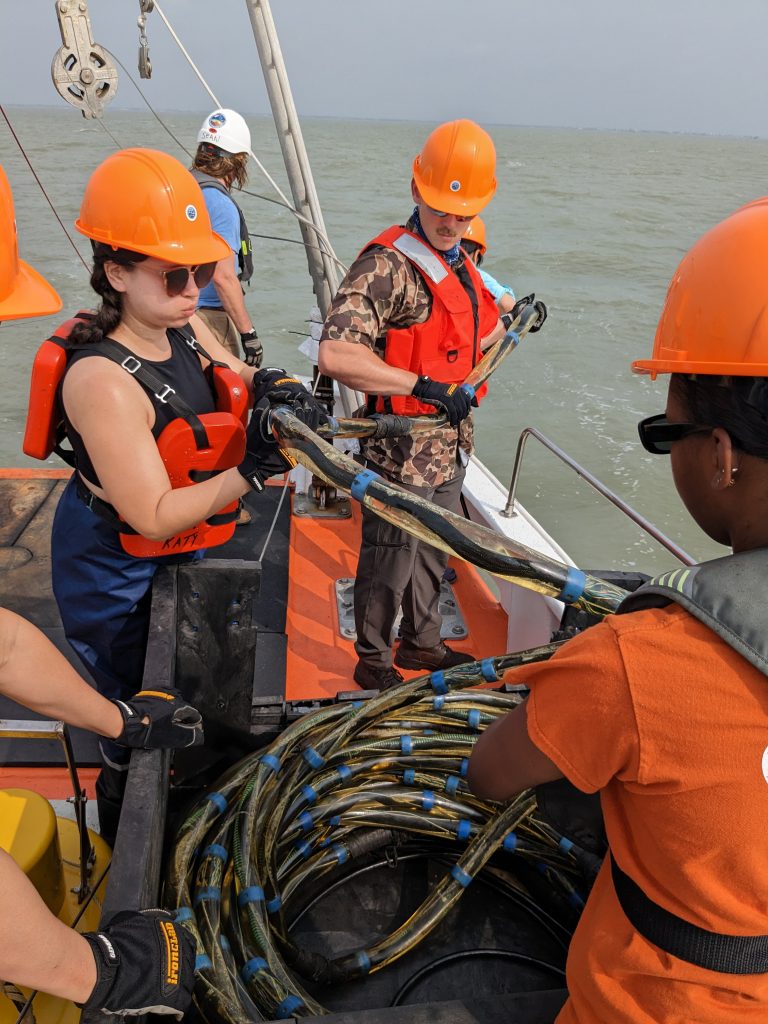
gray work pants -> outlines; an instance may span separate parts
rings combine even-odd
[[[434,648],[440,641],[441,617],[438,610],[440,583],[449,558],[446,553],[417,539],[377,516],[363,506],[362,540],[354,590],[354,607],[357,636],[355,648],[359,658],[372,668],[390,667],[392,663],[390,639],[396,615],[402,606],[401,637],[419,648]],[[457,476],[433,489],[404,485],[407,490],[426,498],[443,508],[459,512],[464,469],[457,466]]]

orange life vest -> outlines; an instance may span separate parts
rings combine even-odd
[[[210,475],[238,465],[245,455],[245,426],[249,405],[247,388],[239,376],[228,367],[212,360],[211,375],[216,407],[216,412],[178,416],[165,427],[156,441],[173,489],[188,486],[199,480],[201,474]],[[54,451],[70,464],[74,464],[73,453],[60,447],[66,435],[64,417],[60,402],[60,388],[72,349],[68,339],[74,326],[93,317],[86,311],[80,311],[75,317],[60,325],[40,347],[33,363],[28,412],[23,449],[28,456],[46,460]],[[117,529],[123,550],[137,557],[156,557],[192,551],[224,544],[234,534],[239,502],[233,501],[204,521],[162,541],[148,539],[133,531],[109,504],[94,495],[78,479],[79,491],[93,510]],[[133,357],[129,367],[111,352],[111,357],[141,381],[142,375],[135,365],[141,362]],[[172,397],[157,395],[174,409]],[[196,342],[194,346],[205,358],[211,359]]]
[[[387,330],[383,356],[386,363],[446,383],[462,383],[481,357],[480,343],[496,326],[499,316],[495,301],[484,285],[472,261],[467,259],[464,264],[474,287],[477,300],[477,325],[471,298],[459,278],[438,254],[417,235],[399,226],[394,226],[385,230],[366,246],[380,245],[396,250],[407,257],[420,273],[432,296],[432,309],[427,321],[401,329]],[[393,412],[400,415],[435,414],[434,406],[421,402],[412,396],[370,396],[368,405],[378,412]],[[487,385],[477,388],[476,397],[479,402],[487,392]]]

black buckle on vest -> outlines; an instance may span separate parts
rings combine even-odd
[[[458,349],[450,349],[446,354],[446,359],[448,363],[454,363],[458,358],[459,353]]]

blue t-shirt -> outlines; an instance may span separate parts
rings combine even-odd
[[[235,273],[239,270],[237,256],[240,246],[240,222],[237,208],[230,198],[217,189],[211,187],[202,189],[203,195],[210,218],[213,230],[220,235],[232,247]],[[222,303],[212,282],[200,291],[197,306],[221,307]]]
[[[481,268],[478,268],[481,277],[485,286],[492,295],[495,301],[499,301],[503,295],[508,294],[512,299],[516,299],[513,289],[508,286],[500,284],[495,278]]]

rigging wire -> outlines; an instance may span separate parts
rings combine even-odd
[[[335,256],[333,248],[326,234],[310,219],[303,216],[289,200],[253,151],[249,150],[250,155],[262,173],[280,197],[285,205],[298,220],[314,231],[319,241],[326,247],[325,251],[328,256],[338,261]],[[162,9],[159,3],[155,0],[154,8],[160,16],[169,32],[202,85],[216,106],[222,106],[176,33]]]
[[[51,210],[86,271],[90,275],[90,268],[77,246],[73,238],[64,224],[44,186],[30,160],[3,106],[0,103],[0,111],[20,151]]]

